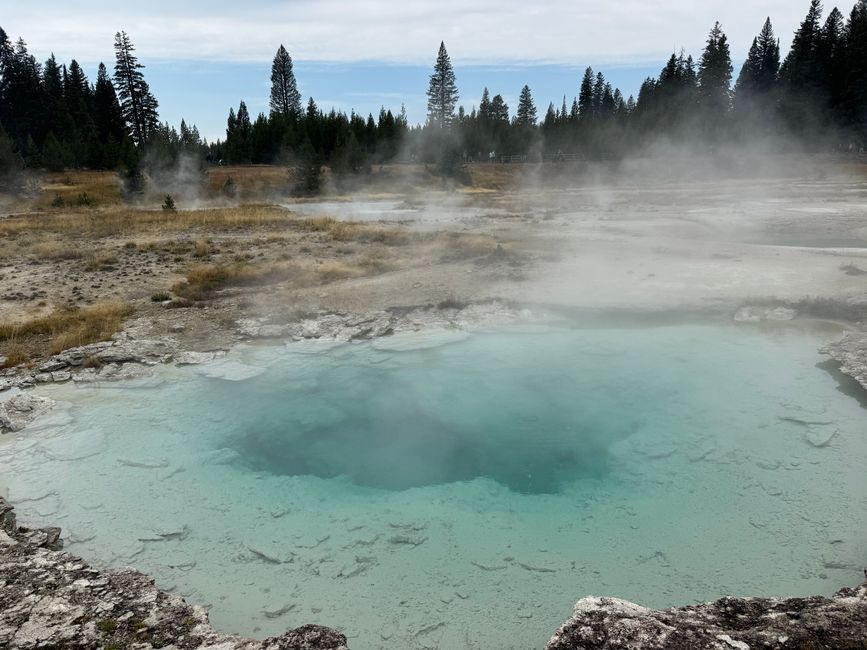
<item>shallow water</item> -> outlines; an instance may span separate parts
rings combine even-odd
[[[40,392],[74,404],[40,426],[0,441],[0,484],[25,518],[63,525],[69,550],[100,564],[132,564],[194,602],[212,604],[211,619],[218,628],[263,636],[312,621],[344,629],[354,650],[382,648],[538,648],[569,614],[575,599],[588,594],[616,595],[657,607],[710,599],[726,594],[781,595],[824,593],[858,582],[867,547],[867,440],[864,410],[820,367],[819,337],[798,331],[708,326],[674,326],[649,329],[513,329],[468,335],[451,332],[401,335],[369,343],[337,346],[316,343],[239,349],[231,358],[200,367],[160,369],[157,380],[97,386],[54,386]]]

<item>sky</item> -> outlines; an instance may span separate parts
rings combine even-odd
[[[378,114],[381,105],[398,112],[404,103],[411,123],[424,121],[427,83],[440,41],[444,39],[455,69],[462,103],[468,109],[477,104],[485,86],[502,95],[513,111],[523,84],[530,85],[541,117],[550,101],[559,106],[565,93],[571,103],[587,65],[601,72],[628,98],[648,75],[656,76],[670,53],[683,49],[698,59],[710,28],[718,19],[729,37],[736,71],[767,16],[771,17],[785,53],[794,31],[806,13],[810,0],[553,0],[535,2],[506,0],[277,0],[186,0],[152,0],[142,3],[0,0],[0,24],[14,41],[21,36],[39,61],[54,53],[60,61],[79,60],[93,81],[99,61],[113,66],[113,34],[122,28],[130,35],[152,90],[160,103],[160,118],[177,126],[182,118],[198,125],[202,135],[211,140],[224,137],[227,110],[245,100],[252,114],[268,110],[271,59],[282,43],[293,57],[299,88],[305,98],[313,96],[320,108]],[[844,0],[840,7],[846,15],[854,1]]]

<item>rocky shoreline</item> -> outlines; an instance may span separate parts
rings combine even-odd
[[[23,392],[38,385],[69,382],[84,383],[127,380],[151,376],[155,367],[163,364],[196,365],[211,362],[226,355],[230,349],[189,350],[173,337],[157,339],[147,337],[148,322],[134,322],[112,340],[69,349],[45,360],[32,368],[22,366],[0,371],[0,395],[11,390],[11,396],[0,397],[0,434],[19,431],[52,408],[51,400]],[[480,303],[413,307],[364,314],[324,313],[284,324],[266,319],[242,319],[236,323],[237,342],[274,340],[285,341],[317,340],[339,342],[368,340],[397,333],[436,329],[464,330],[511,322],[533,322],[538,317],[529,311],[500,301],[493,300]]]
[[[17,525],[13,507],[0,496],[0,647],[18,650],[53,648],[101,649],[106,648],[161,648],[239,650],[348,650],[346,637],[336,630],[309,624],[261,642],[219,633],[211,627],[206,610],[156,588],[153,579],[132,569],[97,571],[82,560],[59,549],[60,528],[30,529]],[[810,648],[863,649],[867,633],[867,583],[855,589],[843,589],[832,598],[756,599],[726,598],[713,603],[658,611],[613,598],[584,598],[576,604],[573,616],[550,638],[545,650],[730,650]]]
[[[153,579],[132,569],[97,571],[82,560],[57,549],[60,532],[59,528],[31,529],[18,526],[13,508],[0,496],[0,647],[21,650],[41,648],[121,649],[134,647],[141,650],[170,647],[179,649],[210,648],[217,650],[347,650],[346,637],[336,631],[316,625],[306,625],[265,641],[256,641],[216,632],[211,626],[205,608],[189,605],[181,599],[156,588]]]
[[[840,341],[826,347],[821,351],[839,364],[841,372],[851,377],[867,391],[867,332],[848,332]]]

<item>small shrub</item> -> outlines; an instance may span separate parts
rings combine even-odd
[[[51,203],[51,207],[56,208],[64,208],[66,204],[65,200],[62,196],[58,194],[54,198]]]
[[[197,258],[205,258],[210,256],[211,252],[211,248],[210,244],[207,240],[201,239],[193,242],[193,256]]]
[[[167,194],[162,205],[162,209],[165,211],[175,212],[177,210],[175,202],[173,198],[170,194]]]
[[[76,205],[80,207],[95,207],[97,203],[95,198],[91,197],[87,192],[81,192],[76,199]]]
[[[0,368],[10,368],[29,363],[31,359],[30,353],[24,345],[13,340],[3,346],[0,356],[5,357],[5,361],[0,366]]]
[[[49,260],[77,259],[81,257],[80,251],[76,249],[57,241],[41,242],[32,246],[31,251],[33,256],[38,259]]]
[[[81,367],[85,369],[97,369],[102,367],[102,362],[96,357],[91,355],[84,358]]]
[[[117,622],[113,619],[103,619],[96,624],[97,629],[102,632],[107,634],[111,634],[116,631],[118,626]]]
[[[166,292],[156,292],[151,297],[151,301],[158,303],[166,302],[171,300],[171,296]]]
[[[117,262],[117,256],[109,253],[102,252],[97,254],[92,255],[84,262],[84,269],[91,272],[112,270]]]
[[[468,303],[460,301],[454,298],[447,298],[436,305],[439,310],[461,310],[467,307]]]

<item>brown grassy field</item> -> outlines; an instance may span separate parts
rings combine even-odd
[[[64,348],[105,339],[122,329],[124,320],[136,314],[159,318],[159,309],[210,306],[222,314],[220,318],[229,321],[242,315],[238,301],[273,289],[298,290],[374,276],[411,266],[433,264],[445,254],[469,257],[489,254],[498,244],[493,238],[467,233],[419,232],[398,224],[344,222],[327,216],[307,218],[276,206],[259,204],[176,211],[97,203],[96,207],[55,208],[0,218],[0,357],[6,357],[5,366],[35,362]],[[110,203],[97,189],[109,186],[108,175],[81,173],[75,177],[76,188],[86,188]]]
[[[122,330],[125,319],[132,313],[132,308],[128,305],[118,302],[107,302],[83,308],[66,308],[57,310],[46,316],[23,322],[0,324],[0,356],[7,357],[3,367],[10,367],[55,354],[67,349],[110,339],[113,335]]]

